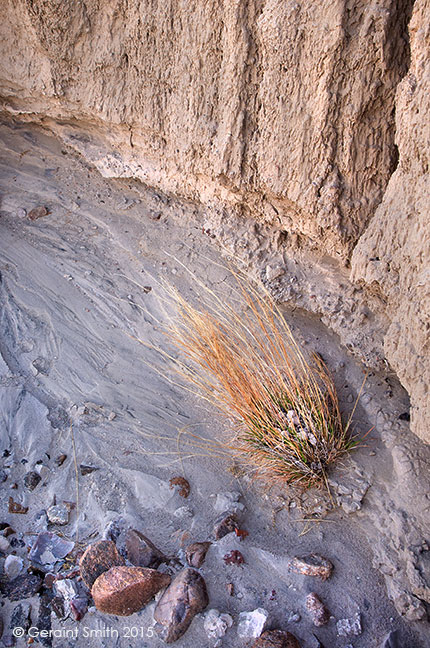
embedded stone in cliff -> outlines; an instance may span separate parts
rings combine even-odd
[[[168,588],[164,593],[158,602],[154,614],[154,618],[161,627],[156,627],[157,632],[166,643],[174,642],[184,634],[190,625],[195,615],[205,609],[209,601],[205,582],[202,576],[195,570],[190,568],[186,568],[176,576]]]
[[[138,611],[149,602],[158,591],[169,584],[171,580],[170,576],[148,568],[121,566],[115,566],[101,574],[94,583],[91,592],[97,609],[105,613],[122,616],[128,616]]]
[[[82,556],[79,563],[81,576],[86,585],[91,589],[94,583],[99,576],[110,569],[115,566],[121,566],[125,564],[124,560],[118,552],[114,542],[107,540],[101,540],[88,547]]]
[[[262,633],[262,634],[252,646],[252,648],[300,648],[300,644],[296,637],[287,631],[277,630],[270,630]]]

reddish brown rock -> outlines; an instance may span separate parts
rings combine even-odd
[[[328,623],[330,617],[330,613],[316,593],[310,593],[306,598],[306,608],[312,618],[314,625],[318,627],[322,626]]]
[[[117,543],[120,552],[128,558],[133,565],[143,567],[157,568],[163,562],[168,560],[166,556],[145,536],[137,530],[130,529],[120,534]]]
[[[296,573],[319,578],[324,581],[328,579],[331,575],[333,570],[333,564],[327,559],[317,554],[311,554],[302,558],[296,557],[290,562],[290,569]]]
[[[300,648],[300,644],[294,635],[286,631],[278,630],[270,630],[262,633],[262,634],[253,645],[252,648]]]
[[[210,542],[196,542],[191,544],[187,547],[185,551],[186,559],[190,566],[198,568],[202,565],[205,559],[208,550],[212,543]]]
[[[214,531],[215,538],[217,541],[229,533],[234,532],[239,526],[238,518],[235,513],[230,513],[226,512],[220,515],[215,522]]]
[[[171,579],[169,575],[160,573],[153,569],[137,567],[117,566],[110,569],[99,576],[92,587],[92,595],[97,609],[105,613],[121,616],[127,616],[136,612],[149,602],[158,591],[169,584]]]
[[[90,590],[94,583],[99,576],[110,569],[115,566],[121,566],[125,564],[124,560],[118,552],[114,542],[107,540],[102,540],[88,547],[82,556],[79,562],[81,577]]]
[[[205,581],[195,569],[187,568],[175,576],[171,584],[159,600],[155,609],[154,618],[160,626],[156,627],[156,631],[166,643],[172,643],[181,637],[186,631],[190,625],[195,615],[205,609],[209,601]]]
[[[38,206],[40,207],[33,208],[28,214],[28,218],[33,221],[34,221],[49,214],[49,210],[44,206]]]

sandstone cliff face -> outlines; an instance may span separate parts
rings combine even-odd
[[[430,223],[429,213],[430,195],[429,171],[430,149],[430,22],[430,2],[424,0],[416,3],[410,27],[412,58],[410,70],[399,86],[396,101],[396,139],[400,155],[398,168],[391,178],[383,200],[369,226],[359,241],[352,258],[353,279],[364,281],[370,289],[381,296],[389,324],[384,341],[386,357],[411,395],[413,430],[424,439],[429,440],[430,402],[429,394],[430,372]]]
[[[289,2],[284,0],[200,0],[192,5],[178,1],[130,0],[2,0],[0,28],[0,92],[6,109],[42,120],[107,175],[137,177],[145,183],[204,204],[209,216],[224,213],[276,227],[281,252],[313,266],[328,296],[318,301],[318,286],[304,282],[300,289],[302,304],[317,311],[367,363],[376,365],[383,352],[413,397],[413,429],[427,439],[425,402],[428,380],[426,356],[428,340],[428,277],[424,274],[430,251],[425,248],[425,198],[429,191],[426,177],[425,120],[428,109],[424,76],[428,71],[428,34],[422,33],[429,21],[430,8],[427,0],[415,2],[410,52],[408,27],[413,0],[380,0],[373,2],[342,0]],[[352,276],[357,285],[349,282],[347,269],[356,242]],[[348,297],[337,302],[336,291],[345,289]],[[327,262],[333,279],[327,280]]]

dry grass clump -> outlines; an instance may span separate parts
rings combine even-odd
[[[311,364],[306,360],[281,312],[268,297],[262,297],[249,283],[235,276],[238,283],[238,305],[228,304],[208,289],[204,289],[203,306],[196,308],[175,289],[169,287],[169,294],[177,313],[169,323],[168,337],[180,351],[180,359],[175,359],[176,366],[181,375],[194,385],[196,392],[214,404],[235,422],[235,432],[225,445],[238,452],[246,463],[256,468],[257,473],[271,483],[281,481],[298,483],[306,487],[326,483],[326,472],[328,467],[358,443],[348,433],[349,424],[343,425],[333,380],[319,357],[315,355]]]

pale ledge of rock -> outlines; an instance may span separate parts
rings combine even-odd
[[[317,554],[311,554],[304,557],[296,557],[292,559],[289,566],[291,571],[296,573],[318,578],[324,581],[331,577],[333,569],[333,564],[327,559]]]
[[[218,639],[224,636],[227,631],[233,624],[233,618],[228,613],[221,613],[216,609],[210,609],[205,615],[203,627],[209,639]]]
[[[209,601],[205,582],[202,576],[195,569],[187,568],[177,574],[170,585],[157,603],[154,613],[154,618],[157,623],[155,628],[160,637],[167,643],[172,643],[181,637],[189,627],[195,615],[204,610],[207,606]]]
[[[81,576],[88,588],[91,589],[96,579],[104,572],[115,566],[121,566],[125,564],[124,558],[119,553],[114,543],[109,540],[101,540],[89,546],[81,557],[79,564]]]
[[[171,580],[170,576],[148,568],[121,566],[116,566],[102,573],[93,584],[91,591],[95,605],[100,612],[121,616],[128,616],[138,611],[152,599],[159,590],[169,585]]]
[[[319,627],[327,624],[330,618],[330,613],[324,604],[316,593],[312,592],[307,595],[306,600],[306,608],[311,617],[313,622],[315,626]]]
[[[268,631],[264,631],[254,644],[252,644],[252,648],[301,648],[299,641],[289,632],[281,630],[270,630]]]
[[[269,614],[264,608],[258,608],[249,612],[240,612],[237,630],[238,637],[245,639],[258,638],[262,633],[266,625]]]

